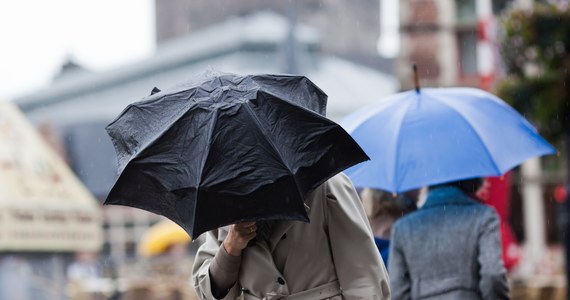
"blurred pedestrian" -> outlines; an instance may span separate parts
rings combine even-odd
[[[73,280],[81,281],[82,280],[97,279],[102,277],[102,271],[99,262],[97,253],[91,252],[77,252],[75,255],[75,260],[68,266],[67,271],[67,275],[68,279]]]
[[[509,299],[509,291],[506,278],[506,273],[501,256],[501,248],[498,216],[494,209],[478,202],[472,197],[482,185],[483,180],[478,178],[447,183],[429,187],[428,195],[425,203],[419,210],[396,221],[392,232],[389,269],[393,299]]]
[[[361,196],[365,210],[367,214],[374,237],[376,245],[385,264],[388,264],[390,238],[393,224],[397,219],[417,209],[417,200],[419,196],[419,190],[415,190],[397,195],[382,190],[371,188],[366,188],[361,191]]]
[[[244,300],[263,299],[390,299],[390,294],[387,273],[374,244],[372,233],[359,197],[348,178],[343,174],[339,174],[320,186],[309,195],[305,203],[310,223],[291,221],[271,221],[271,230],[268,240],[262,239],[261,228],[253,222],[242,223],[224,227],[207,233],[206,241],[198,250],[193,270],[194,285],[201,299],[237,299],[242,295]],[[246,246],[258,234],[255,245]]]

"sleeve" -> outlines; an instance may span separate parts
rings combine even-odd
[[[478,261],[480,265],[480,279],[479,286],[481,293],[483,299],[509,299],[509,290],[506,275],[506,271],[501,257],[502,252],[499,228],[499,219],[495,211],[489,208],[483,219],[478,245]]]
[[[339,280],[341,288],[346,299],[390,299],[390,293],[388,275],[374,242],[373,235],[361,202],[348,177],[341,173],[327,182],[326,198],[325,205],[330,245],[337,276]]]
[[[195,257],[192,276],[194,287],[200,299],[217,299],[230,300],[237,299],[241,293],[237,283],[232,286],[224,297],[220,298],[215,297],[212,289],[211,266],[214,265],[213,270],[216,274],[225,273],[233,273],[237,267],[239,273],[239,264],[241,260],[237,261],[223,255],[229,255],[221,245],[223,240],[221,230],[216,230],[206,233],[206,241],[199,248]],[[221,281],[227,281],[229,278],[225,278]]]
[[[388,268],[391,284],[391,291],[394,299],[411,299],[411,282],[409,272],[403,251],[401,245],[400,246],[402,234],[397,221],[395,222],[390,240],[390,259],[388,263]]]

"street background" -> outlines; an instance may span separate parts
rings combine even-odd
[[[501,215],[504,261],[508,269],[513,299],[567,299],[566,247],[570,244],[570,203],[567,199],[570,134],[570,6],[568,1],[414,0],[332,0],[278,1],[247,0],[61,1],[23,1],[19,4],[0,4],[0,36],[4,41],[0,58],[0,96],[7,109],[0,110],[0,140],[0,154],[0,299],[169,299],[194,299],[189,280],[192,258],[201,240],[190,242],[173,226],[161,233],[173,238],[147,242],[164,218],[141,210],[102,204],[117,176],[115,152],[104,128],[125,106],[150,94],[153,87],[166,88],[209,69],[241,74],[260,73],[304,74],[329,95],[327,116],[335,121],[382,97],[413,88],[412,64],[417,64],[421,87],[470,86],[492,91],[517,109],[560,151],[557,155],[533,159],[501,177],[487,179],[491,186],[484,198]],[[151,251],[146,243],[156,243]]]

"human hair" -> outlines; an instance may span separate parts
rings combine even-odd
[[[398,218],[414,210],[415,210],[415,204],[413,209],[409,202],[404,199],[405,195],[396,195],[382,190],[370,188],[364,188],[361,193],[361,197],[366,212],[369,218],[373,219],[383,215]]]
[[[472,179],[467,179],[463,180],[448,182],[431,186],[430,185],[429,190],[432,190],[440,187],[451,186],[458,188],[463,192],[468,195],[472,195],[474,194],[482,187],[483,183],[483,178],[470,178]]]

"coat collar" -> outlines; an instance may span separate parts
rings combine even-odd
[[[468,196],[459,189],[455,187],[449,186],[443,186],[435,189],[429,192],[425,203],[422,208],[428,208],[440,206],[451,205],[472,205],[477,203],[475,200]]]
[[[269,249],[272,253],[280,241],[283,235],[293,226],[295,221],[276,221],[273,226],[271,235],[269,239]],[[304,203],[305,210],[309,216],[311,208],[313,202],[314,197],[323,197],[324,189],[321,185],[315,190],[308,195]]]

